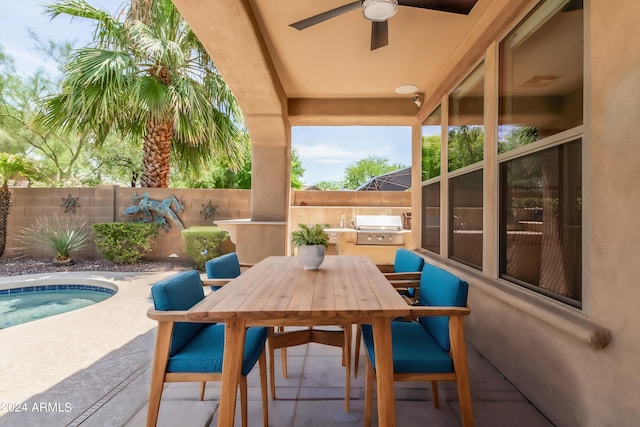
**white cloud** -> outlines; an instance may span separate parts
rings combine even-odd
[[[370,154],[365,151],[353,151],[342,148],[340,146],[331,144],[321,143],[322,144],[308,145],[297,144],[295,147],[299,155],[302,160],[311,160],[313,159],[324,162],[337,162],[346,161],[366,157]]]
[[[342,159],[317,159],[315,160],[319,163],[326,164],[342,164],[346,161]]]

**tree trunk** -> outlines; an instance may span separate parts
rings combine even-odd
[[[160,188],[168,188],[170,167],[169,163],[172,139],[173,127],[173,122],[170,118],[157,122],[152,119],[148,119],[146,125],[146,129],[143,148],[143,168],[141,182],[141,187]]]
[[[7,230],[9,211],[11,203],[11,192],[7,185],[0,186],[0,258],[3,254],[6,246]]]

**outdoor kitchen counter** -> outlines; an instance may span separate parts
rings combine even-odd
[[[393,245],[380,246],[376,245],[359,245],[356,243],[357,239],[357,230],[353,228],[343,228],[337,227],[335,228],[325,228],[325,232],[329,235],[329,243],[336,246],[336,254],[341,255],[365,255],[371,258],[377,264],[393,264],[396,250],[405,246],[406,244],[397,246]],[[411,233],[411,230],[401,230],[400,233],[406,234]]]

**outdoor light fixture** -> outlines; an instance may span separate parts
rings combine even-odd
[[[398,5],[398,0],[362,0],[362,8],[364,17],[371,21],[377,22],[384,21],[393,16],[394,16],[397,11]]]
[[[416,92],[418,88],[416,85],[410,84],[404,84],[406,85],[402,85],[395,88],[394,91],[397,94],[405,94],[403,95],[414,93]]]

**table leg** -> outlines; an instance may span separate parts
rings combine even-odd
[[[225,344],[223,362],[221,390],[218,419],[218,427],[232,427],[234,423],[236,400],[238,385],[241,374],[242,363],[246,331],[246,322],[242,319],[230,319],[226,322],[225,337]]]
[[[391,333],[391,318],[374,318],[372,321],[374,340],[374,347],[376,366],[376,377],[378,412],[378,426],[395,427],[395,421],[394,381]]]

